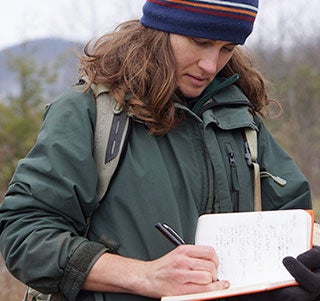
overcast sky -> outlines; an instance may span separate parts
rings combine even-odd
[[[0,16],[0,50],[6,47],[31,39],[51,36],[69,39],[85,41],[112,29],[117,24],[127,19],[138,18],[141,16],[141,7],[145,0],[29,0],[0,0],[1,5]],[[288,26],[288,34],[292,34],[294,30],[303,35],[310,35],[320,31],[320,22],[318,18],[318,13],[320,10],[320,0],[260,0],[260,9],[255,27],[254,35],[249,38],[252,40],[262,36],[266,36],[270,39],[274,38],[279,31],[279,24]]]

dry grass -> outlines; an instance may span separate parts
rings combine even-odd
[[[11,275],[7,270],[3,261],[3,259],[0,255],[0,301],[18,301],[23,300],[24,293],[25,289],[25,285],[20,282]]]
[[[319,198],[315,198],[314,200],[313,198],[313,208],[315,216],[315,220],[319,223],[320,223],[320,200]]]

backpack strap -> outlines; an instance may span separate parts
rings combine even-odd
[[[112,98],[107,87],[101,84],[91,84],[96,103],[96,123],[94,135],[94,159],[96,163],[98,177],[97,194],[100,202],[107,190],[112,177],[118,165],[121,155],[126,143],[129,131],[130,119],[127,113],[122,108],[116,100]],[[61,301],[63,298],[61,294],[43,294],[29,287],[26,287],[24,298],[23,300],[26,301],[30,299],[37,301]],[[83,236],[86,237],[89,229],[91,214],[87,219],[87,226]],[[80,79],[87,83],[88,78],[84,77]]]
[[[96,163],[98,176],[98,180],[97,193],[100,202],[107,190],[112,177],[117,167],[123,149],[125,144],[129,127],[129,117],[116,100],[112,98],[107,87],[101,84],[92,84],[91,87],[95,97],[97,111],[95,132],[94,137],[94,159]]]
[[[260,167],[257,161],[258,155],[258,149],[257,130],[250,128],[244,128],[245,150],[245,157],[249,166],[252,166],[253,170],[253,175],[254,197],[254,211],[262,211],[261,188],[261,178],[265,177],[269,177],[276,183],[281,186],[286,186],[287,181],[279,176],[272,175],[270,172],[264,171],[260,172]]]
[[[253,173],[254,193],[254,211],[262,211],[261,192],[260,171],[260,167],[257,161],[258,154],[257,135],[257,131],[254,129],[250,128],[246,128],[244,131],[246,141],[245,142],[246,149],[250,152],[249,156],[251,157],[246,156],[248,164],[248,165],[252,165],[253,169]]]

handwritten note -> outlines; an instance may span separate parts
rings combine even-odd
[[[213,214],[204,215],[199,218],[195,240],[197,245],[210,245],[215,249],[220,261],[220,265],[218,275],[218,279],[226,279],[230,281],[232,285],[248,285],[260,282],[281,281],[293,279],[282,263],[282,259],[287,256],[292,256],[294,257],[310,248],[310,233],[301,233],[306,231],[306,225],[312,224],[310,214],[303,210],[287,210],[285,211],[273,211],[242,213],[235,213]]]

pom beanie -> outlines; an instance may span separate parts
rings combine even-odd
[[[209,0],[205,1],[193,0],[147,0],[143,7],[143,15],[140,21],[142,25],[158,30],[184,35],[214,40],[219,40],[231,42],[235,44],[244,44],[246,39],[252,31],[254,22],[258,9],[258,0],[235,0],[231,1],[217,0]]]

